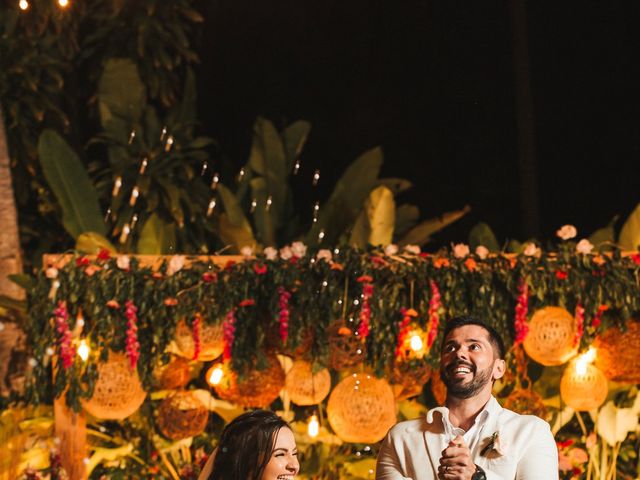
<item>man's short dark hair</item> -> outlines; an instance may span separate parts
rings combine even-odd
[[[476,325],[486,330],[489,335],[489,341],[500,359],[504,359],[505,355],[505,346],[501,336],[495,328],[476,318],[469,316],[461,316],[453,318],[446,322],[444,330],[442,343],[441,346],[441,350],[444,346],[444,343],[450,332],[458,328],[468,325]]]

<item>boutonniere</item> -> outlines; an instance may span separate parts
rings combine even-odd
[[[506,455],[505,444],[501,441],[498,430],[492,434],[492,435],[488,440],[490,441],[484,446],[480,452],[480,456],[502,456]]]

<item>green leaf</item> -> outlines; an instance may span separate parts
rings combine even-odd
[[[117,250],[109,240],[102,235],[94,232],[83,232],[77,239],[75,249],[88,254],[97,254],[103,249],[115,254]]]
[[[390,189],[384,186],[379,186],[372,191],[367,199],[363,210],[360,214],[352,231],[350,243],[364,248],[367,244],[385,246],[390,244],[392,240],[395,221],[395,205],[392,193]]]
[[[34,287],[35,281],[33,277],[29,275],[25,274],[10,274],[6,276],[10,281],[24,289],[28,291]]]
[[[256,241],[250,226],[247,221],[246,225],[238,226],[232,223],[226,213],[221,213],[218,217],[219,222],[218,231],[220,237],[225,244],[233,246],[238,253],[242,247],[249,246],[255,249]]]
[[[413,183],[408,180],[400,178],[384,178],[378,180],[377,185],[381,185],[385,186],[391,190],[394,196],[406,191],[413,187]]]
[[[272,216],[273,209],[267,210],[265,207],[268,194],[265,180],[262,176],[251,180],[250,184],[252,192],[252,197],[256,200],[258,205],[254,212],[254,217],[257,236],[263,245],[276,246],[276,239],[273,219]]]
[[[474,251],[479,246],[483,246],[492,252],[500,252],[500,247],[497,238],[489,226],[485,223],[480,222],[474,226],[469,234],[469,244],[472,251]]]
[[[13,298],[6,295],[0,295],[0,307],[8,310],[12,310],[23,313],[27,312],[27,300],[17,300]]]
[[[640,205],[639,203],[627,219],[620,232],[619,243],[621,247],[626,250],[637,250],[640,243]]]
[[[299,157],[303,149],[309,134],[312,125],[306,121],[301,120],[295,122],[288,126],[282,131],[282,135],[287,162],[286,163],[287,172],[291,172],[293,168],[295,160]]]
[[[157,214],[152,214],[145,223],[139,238],[137,245],[137,254],[148,254],[157,255],[170,253],[175,250],[175,225],[164,222]]]
[[[129,59],[109,59],[106,64],[98,85],[97,96],[101,122],[104,127],[114,119],[125,120],[131,125],[140,121],[146,104],[146,89],[140,78],[135,63]]]
[[[469,206],[465,206],[462,210],[444,213],[443,215],[422,222],[408,232],[399,242],[400,245],[423,245],[428,242],[432,234],[441,230],[452,223],[456,221],[465,215],[471,210]]]
[[[82,232],[95,232],[105,236],[106,230],[102,217],[96,192],[82,163],[76,154],[60,136],[53,130],[45,129],[40,136],[38,144],[38,154],[44,174],[62,209],[64,227],[73,238],[77,238]]]
[[[617,222],[618,216],[615,216],[608,225],[597,230],[589,236],[588,240],[596,247],[604,243],[613,243],[615,240],[615,223]]]
[[[227,215],[227,219],[231,225],[238,227],[244,227],[250,224],[249,223],[236,197],[227,187],[220,183],[217,188],[225,209]]]
[[[395,223],[394,234],[397,238],[403,236],[408,230],[416,225],[420,216],[419,208],[414,205],[406,204],[396,207],[395,219],[396,219]]]
[[[350,165],[337,183],[328,201],[321,209],[318,220],[307,235],[307,244],[316,246],[319,242],[319,234],[322,229],[325,235],[323,242],[331,245],[335,244],[340,235],[355,221],[363,206],[365,200],[375,185],[383,160],[383,154],[380,146],[366,152],[359,157]]]

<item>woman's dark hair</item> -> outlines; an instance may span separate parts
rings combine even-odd
[[[274,448],[278,431],[283,427],[290,428],[288,423],[271,411],[261,410],[255,410],[241,415],[235,419],[224,428],[215,455],[212,472],[208,480],[260,480],[269,461]]]

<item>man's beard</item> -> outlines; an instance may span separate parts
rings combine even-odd
[[[454,362],[447,367],[447,371],[441,370],[440,373],[441,378],[447,388],[447,393],[456,398],[463,399],[467,399],[474,396],[488,383],[492,381],[492,366],[488,367],[484,370],[476,372],[475,367],[471,364],[464,362]],[[473,375],[472,380],[466,383],[461,382],[448,376],[447,372],[453,373],[451,372],[460,365],[469,367]]]

